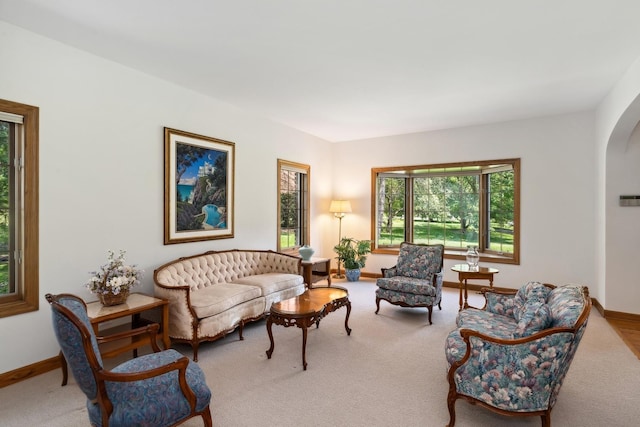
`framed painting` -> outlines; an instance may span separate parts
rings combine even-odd
[[[165,177],[165,189],[164,196],[165,204],[164,245],[234,237],[234,189],[235,143],[164,127],[165,161],[164,167]]]

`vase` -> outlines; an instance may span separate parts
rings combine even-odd
[[[303,261],[309,261],[314,252],[314,249],[307,245],[305,245],[300,247],[298,252],[302,258]]]
[[[466,259],[468,265],[471,270],[477,270],[480,256],[479,255],[477,246],[468,246],[467,248]]]
[[[98,294],[99,300],[103,306],[111,306],[123,304],[125,303],[129,295],[129,290],[127,289],[122,291],[118,294],[109,293],[103,294]]]
[[[350,282],[354,282],[359,281],[360,276],[361,274],[361,270],[359,269],[345,269],[345,275],[348,281]]]

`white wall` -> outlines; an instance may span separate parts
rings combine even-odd
[[[334,193],[351,201],[354,212],[343,219],[343,235],[370,239],[371,207],[371,167],[428,164],[512,158],[521,158],[521,265],[492,264],[501,271],[494,279],[495,286],[517,288],[530,279],[559,284],[576,283],[592,286],[594,278],[595,178],[593,171],[595,159],[594,113],[574,114],[447,130],[381,138],[337,144],[334,150]],[[396,257],[387,255],[371,255],[364,271],[378,273],[381,267],[389,267],[395,263]],[[457,281],[457,277],[449,268],[458,261],[445,259],[445,281]]]
[[[640,233],[638,222],[640,215],[640,208],[619,207],[619,196],[623,194],[640,194],[640,181],[638,171],[638,162],[640,155],[638,145],[638,130],[634,131],[640,120],[640,57],[616,84],[599,106],[596,112],[598,183],[598,236],[597,247],[599,251],[595,260],[598,266],[598,287],[604,295],[600,301],[606,310],[640,314],[640,290],[635,266],[640,255],[640,249],[637,244]]]
[[[40,311],[0,319],[0,340],[3,344],[0,372],[6,372],[56,355],[58,351],[50,325],[50,312],[43,295],[47,293],[72,292],[90,300],[92,296],[82,286],[91,271],[104,261],[107,249],[127,249],[128,259],[147,271],[141,291],[152,292],[152,269],[171,259],[212,249],[247,248],[276,249],[276,158],[311,164],[312,204],[311,243],[319,256],[333,257],[332,247],[337,241],[338,221],[327,212],[331,198],[350,198],[354,211],[343,219],[343,235],[370,239],[370,171],[372,167],[422,164],[520,157],[522,161],[521,265],[497,265],[496,286],[516,287],[528,280],[584,283],[602,303],[606,292],[613,311],[638,312],[640,297],[627,288],[632,285],[625,275],[623,285],[604,283],[603,250],[596,239],[604,240],[603,213],[600,188],[604,187],[603,143],[628,103],[611,101],[598,111],[597,138],[592,112],[333,144],[251,115],[207,97],[41,37],[0,21],[0,50],[6,60],[0,69],[0,98],[40,106]],[[235,239],[163,246],[163,130],[166,126],[236,142]],[[374,273],[396,261],[393,256],[372,255],[365,270]],[[634,217],[613,229],[638,228]],[[448,268],[456,262],[445,261],[446,281],[457,280]],[[638,246],[628,241],[628,252],[637,254]],[[622,95],[634,100],[638,92],[634,89]],[[638,151],[632,143],[629,153]]]
[[[332,144],[303,133],[248,114],[201,95],[0,22],[0,50],[4,59],[0,71],[0,98],[40,107],[40,311],[0,319],[0,340],[3,344],[0,371],[5,372],[57,355],[58,351],[50,324],[50,310],[44,298],[45,293],[73,292],[87,299],[95,299],[83,286],[90,272],[105,261],[107,249],[127,249],[127,260],[145,269],[146,274],[140,291],[153,292],[153,270],[162,263],[181,256],[219,249],[244,248],[276,249],[277,158],[310,164],[312,177],[311,224],[313,245],[322,245],[323,215],[331,195],[331,162],[325,161]],[[163,130],[165,126],[232,141],[236,143],[235,220],[235,238],[196,243],[163,246]]]

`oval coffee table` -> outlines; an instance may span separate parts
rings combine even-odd
[[[267,330],[270,341],[270,348],[265,352],[270,360],[274,349],[274,341],[272,331],[272,324],[281,325],[285,327],[297,326],[302,329],[303,335],[302,352],[303,370],[307,369],[306,354],[307,328],[315,323],[317,328],[321,319],[331,312],[346,305],[347,311],[345,321],[345,329],[348,336],[352,330],[347,326],[351,308],[351,304],[348,298],[348,290],[338,287],[318,287],[307,290],[301,295],[272,304],[266,323]]]

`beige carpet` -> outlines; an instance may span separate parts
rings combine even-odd
[[[446,403],[448,387],[445,375],[444,339],[453,328],[458,306],[458,291],[446,288],[441,311],[434,309],[432,326],[427,323],[426,309],[402,309],[382,302],[380,314],[375,315],[374,281],[366,280],[355,283],[339,283],[349,289],[352,307],[349,325],[354,331],[347,337],[344,327],[345,308],[332,313],[322,321],[320,328],[310,330],[307,351],[308,370],[303,372],[301,365],[301,330],[274,326],[275,350],[271,361],[264,354],[269,345],[264,320],[245,329],[245,341],[239,341],[236,333],[214,343],[202,344],[200,351],[200,362],[213,393],[212,410],[214,425],[219,427],[268,426],[290,427],[341,426],[445,426],[449,418]],[[552,425],[557,426],[637,426],[640,419],[640,362],[599,314],[595,310],[552,414]],[[60,387],[61,372],[54,371],[0,390],[0,426],[40,426],[71,427],[88,425],[83,396],[72,379],[67,387]],[[501,416],[459,400],[457,404],[457,426],[540,426],[540,418],[510,418]],[[187,421],[184,426],[202,426],[201,418]],[[190,356],[190,347],[177,346],[178,350]],[[471,303],[481,305],[481,297],[473,294]]]

